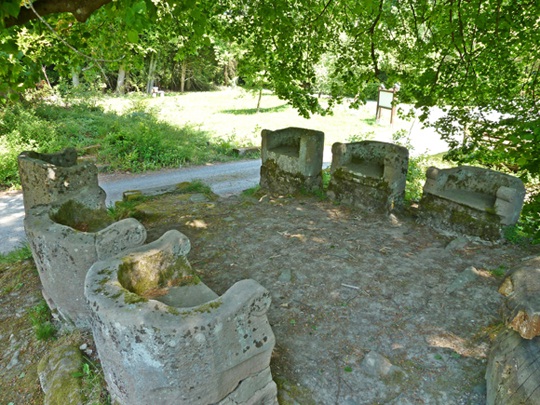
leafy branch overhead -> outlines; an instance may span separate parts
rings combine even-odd
[[[64,13],[71,13],[77,21],[84,22],[89,18],[92,13],[104,5],[109,3],[113,0],[82,0],[78,1],[64,0],[37,0],[32,2],[33,10],[25,4],[28,0],[22,1],[19,0],[4,1],[0,9],[0,16],[3,22],[4,27],[8,28],[13,26],[26,24],[30,21],[38,18],[36,13],[42,16],[46,16],[51,14]],[[24,7],[20,7],[21,2]]]
[[[47,70],[54,70],[58,80],[96,72],[90,82],[100,80],[113,90],[111,77],[118,80],[117,88],[121,88],[127,74],[133,82],[146,74],[148,90],[157,82],[189,84],[196,89],[201,77],[210,77],[216,65],[224,71],[224,85],[235,77],[253,89],[268,88],[295,107],[304,116],[329,113],[334,105],[348,98],[353,107],[364,102],[373,85],[401,86],[400,99],[424,109],[423,121],[435,127],[450,144],[453,158],[461,162],[476,162],[528,176],[540,174],[540,126],[538,121],[540,86],[540,3],[536,0],[449,0],[444,2],[429,0],[278,0],[271,1],[253,0],[34,0],[7,0],[0,3],[0,20],[4,27],[0,32],[0,94],[16,100],[20,92],[47,78]],[[428,110],[434,106],[441,107],[446,114],[436,122],[428,122]],[[53,29],[48,29],[36,15],[41,15]],[[85,61],[81,54],[92,56]],[[321,102],[321,94],[328,96]]]

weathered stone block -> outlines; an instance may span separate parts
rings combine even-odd
[[[87,271],[93,263],[119,253],[125,249],[141,245],[146,240],[146,229],[136,220],[131,218],[116,222],[107,216],[105,209],[92,209],[75,200],[70,200],[59,206],[40,205],[29,209],[24,221],[25,230],[39,274],[43,289],[43,294],[51,308],[56,309],[67,320],[74,322],[76,326],[89,329],[89,309],[84,297],[84,282]]]
[[[203,285],[191,268],[185,256],[190,250],[189,240],[181,233],[173,230],[166,233],[156,241],[104,261],[96,262],[88,272],[85,285],[85,294],[92,310],[92,327],[96,345],[111,395],[118,403],[131,405],[155,403],[172,404],[276,404],[276,387],[270,378],[269,363],[275,340],[266,315],[270,302],[270,294],[254,280],[244,280],[235,284],[220,297]]]
[[[488,364],[486,373],[487,389],[487,405],[535,405],[540,404],[540,362],[540,336],[530,340],[522,339],[519,334],[511,330],[506,330],[498,335],[491,349],[488,359]]]
[[[260,185],[271,192],[281,194],[293,194],[301,190],[311,191],[322,188],[322,166],[324,146],[324,133],[319,131],[292,127],[274,131],[262,130],[262,141],[261,154],[262,160]]]
[[[466,166],[462,166],[449,169],[428,168],[422,198],[419,205],[419,221],[440,229],[496,241],[501,239],[503,227],[515,224],[519,218],[525,194],[525,188],[522,181],[516,177],[488,169]]]
[[[506,297],[503,307],[503,316],[507,326],[519,333],[522,338],[527,339],[532,339],[540,335],[540,256],[529,260],[522,265],[522,267],[515,271],[506,278],[498,291]]]
[[[47,205],[69,200],[76,195],[86,194],[86,205],[93,208],[105,208],[105,192],[98,186],[97,170],[96,166],[90,163],[77,165],[77,151],[73,148],[68,148],[62,152],[51,154],[43,154],[32,151],[26,151],[21,153],[18,158],[18,165],[23,193],[23,199],[26,215],[32,207],[40,205]]]
[[[57,347],[53,349],[42,358],[38,364],[37,370],[41,386],[44,393],[44,405],[57,405],[61,404],[70,405],[81,405],[85,403],[83,399],[81,379],[75,374],[81,372],[83,364],[83,358],[79,349],[73,345]]]
[[[359,206],[384,212],[388,212],[402,205],[404,196],[408,166],[409,153],[407,149],[398,145],[375,141],[364,141],[352,143],[335,143],[332,147],[332,162],[331,171],[332,175],[327,193],[332,198],[341,202]]]

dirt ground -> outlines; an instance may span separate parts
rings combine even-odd
[[[502,299],[497,290],[505,273],[519,266],[523,258],[539,254],[540,247],[484,244],[442,234],[416,223],[413,209],[389,217],[339,205],[313,196],[271,197],[267,195],[237,196],[212,200],[201,194],[166,195],[139,205],[136,212],[149,231],[149,242],[169,229],[178,229],[190,238],[192,246],[188,259],[207,285],[220,295],[240,279],[253,278],[270,291],[273,302],[267,314],[277,340],[270,369],[279,388],[279,402],[285,404],[484,404],[486,391],[484,376],[491,338],[503,328],[498,312]],[[15,281],[16,267],[0,268],[2,277],[0,347],[0,404],[42,403],[35,367],[44,351],[54,343],[37,342],[31,338],[31,325],[24,321],[27,309],[39,301],[39,284],[35,270],[28,262],[19,282]]]
[[[169,229],[178,229],[191,239],[192,249],[188,258],[208,286],[221,295],[240,279],[253,278],[270,291],[273,300],[268,315],[277,341],[271,367],[274,378],[278,384],[280,404],[484,404],[486,392],[484,376],[491,339],[503,328],[498,312],[503,299],[497,291],[505,273],[517,267],[523,258],[538,254],[539,249],[508,244],[493,245],[445,235],[416,223],[413,209],[392,216],[378,215],[306,196],[274,198],[266,195],[237,196],[215,201],[197,202],[170,196],[139,206],[153,240]]]

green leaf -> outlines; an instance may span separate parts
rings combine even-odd
[[[20,11],[20,6],[18,1],[14,1],[16,2],[9,2],[2,4],[2,8],[5,12],[6,13],[13,17],[17,17]]]
[[[137,31],[135,30],[129,30],[127,33],[127,38],[130,43],[138,43],[139,39],[139,36]]]

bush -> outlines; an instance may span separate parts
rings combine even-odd
[[[33,110],[26,108],[21,105],[14,105],[6,108],[0,115],[0,187],[7,188],[15,187],[20,184],[17,165],[17,157],[22,151],[29,150],[34,150],[40,152],[45,152],[55,150],[61,148],[64,143],[58,135],[57,129],[55,123],[40,118]]]
[[[202,164],[207,162],[233,159],[232,148],[239,145],[233,135],[225,139],[217,138],[213,140],[210,134],[192,126],[176,127],[160,121],[156,118],[158,111],[147,111],[145,102],[134,103],[127,113],[122,115],[105,111],[91,100],[88,104],[82,100],[71,102],[69,107],[42,101],[35,106],[20,104],[9,107],[0,113],[0,188],[12,188],[20,186],[17,165],[17,157],[22,151],[31,150],[43,153],[57,152],[67,147],[74,147],[80,150],[90,146],[95,146],[97,163],[107,166],[112,170],[120,170],[136,172],[179,166],[187,164]]]

